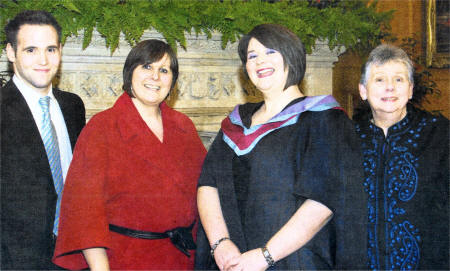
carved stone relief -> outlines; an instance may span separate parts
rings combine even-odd
[[[209,40],[205,35],[186,35],[187,49],[177,47],[180,69],[179,78],[176,87],[170,94],[167,103],[176,109],[186,114],[192,119],[204,140],[205,144],[209,144],[211,139],[219,129],[221,121],[233,108],[238,103],[262,101],[262,96],[249,81],[243,73],[241,63],[237,53],[237,43],[229,44],[222,50],[220,36],[215,32]],[[69,38],[64,46],[61,68],[54,83],[64,90],[76,93],[83,99],[87,110],[87,119],[96,113],[112,106],[117,98],[122,94],[122,72],[123,64],[128,53],[131,48],[122,37],[118,48],[112,55],[109,49],[104,46],[105,42],[98,33],[94,33],[90,46],[82,51],[82,36]],[[333,63],[337,61],[340,50],[330,51],[325,43],[317,43],[314,52],[307,56],[307,68],[304,82],[300,86],[306,95],[332,94],[332,71]],[[3,50],[0,60],[0,74],[4,74],[9,70],[6,55]],[[156,38],[162,39],[161,35],[154,31],[146,31],[142,39]]]

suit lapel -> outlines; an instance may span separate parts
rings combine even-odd
[[[38,130],[33,117],[31,111],[28,106],[25,99],[11,79],[2,90],[2,101],[3,99],[2,106],[5,108],[2,108],[4,111],[9,113],[16,118],[25,120],[29,120],[29,126],[35,126],[37,133]],[[14,119],[10,119],[10,121],[14,121]],[[5,121],[9,121],[6,118]]]
[[[1,118],[2,122],[1,127],[6,130],[1,132],[4,137],[15,138],[14,142],[19,142],[17,144],[23,144],[24,145],[19,147],[30,147],[30,157],[34,157],[31,159],[38,159],[42,161],[42,168],[47,168],[50,170],[45,150],[39,131],[32,114],[25,99],[11,79],[2,90],[2,106],[1,110],[2,114]],[[45,157],[45,160],[40,158]]]
[[[63,92],[57,88],[53,88],[53,94],[58,103],[60,108],[63,115],[64,121],[65,121],[71,145],[73,151],[77,138],[78,134],[75,130],[76,127],[73,125],[69,125],[67,124],[73,123],[73,118],[76,114],[71,110],[73,107],[67,99],[64,99]]]

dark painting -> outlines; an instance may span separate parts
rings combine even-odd
[[[436,3],[436,49],[437,53],[449,53],[450,41],[450,0],[437,0]]]

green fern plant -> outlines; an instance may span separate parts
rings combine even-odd
[[[83,35],[83,49],[90,45],[94,28],[105,38],[105,44],[113,53],[118,46],[120,34],[123,33],[127,42],[131,45],[137,44],[145,30],[154,29],[163,35],[167,42],[175,48],[177,44],[186,49],[185,33],[205,34],[210,38],[212,30],[222,33],[222,45],[224,49],[229,42],[235,42],[242,34],[247,32],[257,24],[266,23],[276,23],[284,25],[294,31],[302,39],[309,53],[318,39],[327,40],[331,49],[338,45],[350,48],[365,48],[377,43],[383,37],[385,29],[389,29],[389,23],[392,12],[377,13],[373,4],[365,0],[359,0],[333,1],[333,5],[316,7],[306,0],[302,1],[283,0],[275,1],[249,0],[177,0],[38,0],[0,0],[1,15],[0,20],[0,26],[3,30],[4,25],[19,12],[26,9],[40,9],[49,11],[54,15],[63,28],[62,39],[63,43],[70,36]],[[5,34],[1,30],[0,37],[0,50],[4,48]]]

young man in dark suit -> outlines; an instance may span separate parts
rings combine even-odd
[[[59,221],[59,204],[62,193],[62,186],[70,163],[75,142],[85,123],[85,109],[82,100],[75,94],[62,91],[52,86],[52,80],[57,72],[61,59],[61,28],[50,13],[42,11],[25,11],[20,13],[6,25],[5,30],[7,44],[6,51],[8,59],[12,64],[15,76],[0,90],[1,126],[1,203],[0,207],[1,217],[1,270],[16,269],[43,270],[58,269],[51,262]]]

